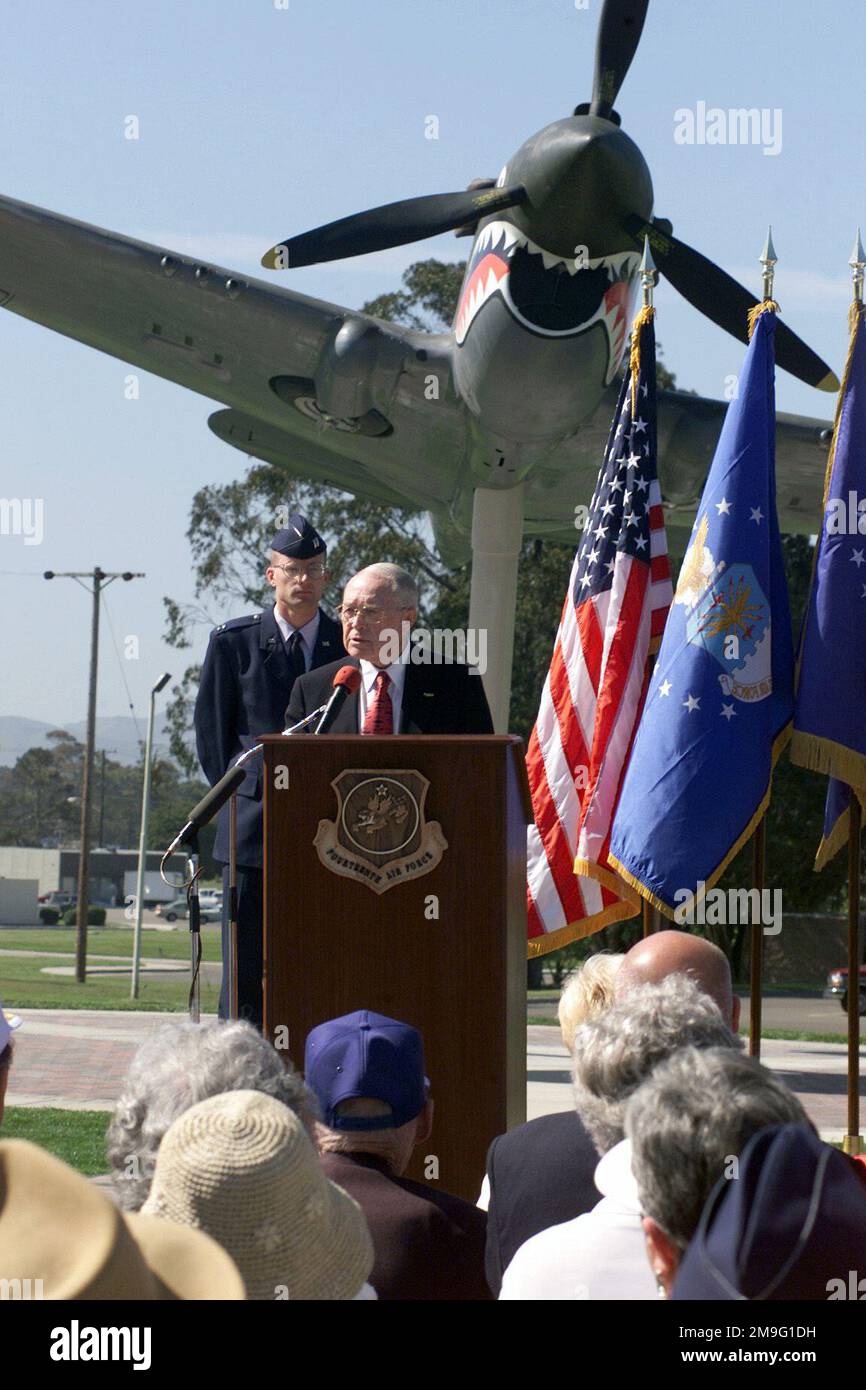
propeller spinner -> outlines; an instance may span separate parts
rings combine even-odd
[[[558,179],[563,141],[576,139],[584,148],[598,141],[600,162],[582,152],[582,168],[591,172],[597,162],[607,170],[610,158],[604,148],[620,123],[613,106],[638,47],[650,0],[605,0],[598,27],[592,101],[577,108],[570,121],[558,121],[527,143],[507,168],[516,176],[510,185],[410,198],[352,215],[275,244],[262,258],[263,267],[275,270],[300,267],[359,255],[422,240],[452,229],[464,234],[492,215],[509,209],[517,210],[514,221],[531,237],[536,223],[548,223],[559,209],[581,209],[583,222],[588,205],[598,209],[598,221],[621,245],[642,247],[647,234],[661,274],[701,313],[743,343],[747,341],[747,311],[759,301],[711,260],[672,236],[670,222],[647,216],[645,162],[639,158],[618,171],[619,177],[605,181],[604,198],[591,198],[581,179],[581,198],[574,199],[573,184]],[[780,320],[776,336],[777,364],[809,385],[836,392],[840,384],[833,371]],[[568,229],[569,249],[587,237],[576,224]],[[593,228],[597,242],[601,225]]]

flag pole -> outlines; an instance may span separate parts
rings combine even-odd
[[[653,306],[653,298],[654,288],[658,280],[658,272],[652,256],[648,236],[644,236],[643,253],[639,268],[641,283],[643,307],[650,310]],[[642,902],[642,934],[645,939],[657,929],[658,919],[657,908],[645,897]],[[647,678],[651,680],[655,662],[655,655],[651,652],[647,658]]]
[[[753,917],[750,936],[750,1005],[749,1028],[749,1055],[759,1061],[761,1048],[762,1010],[763,934],[762,913],[758,911]],[[755,829],[752,840],[753,854],[753,866],[752,875],[753,887],[758,890],[758,902],[761,903],[764,884],[766,840],[766,816],[763,816]]]
[[[850,792],[848,878],[848,982],[847,1033],[848,1045],[847,1090],[848,1131],[843,1140],[843,1149],[847,1154],[859,1154],[862,1149],[859,1106],[859,1050],[860,959],[859,942],[860,895],[860,861],[862,814],[857,789],[852,787]],[[858,227],[854,248],[849,263],[852,269],[854,300],[862,305],[866,267],[866,256]]]
[[[847,1014],[848,1060],[847,1095],[848,1131],[843,1140],[843,1150],[849,1154],[860,1154],[862,1147],[860,1132],[859,1097],[859,1035],[860,1029],[859,1006],[860,1001],[859,972],[860,862],[861,830],[861,806],[856,790],[851,788],[849,823],[848,892],[848,985]]]
[[[750,992],[749,1055],[759,1061],[761,1049],[762,1017],[763,933],[762,915],[759,909],[753,916],[750,937]],[[766,813],[755,829],[752,842],[753,850],[752,883],[758,894],[758,904],[762,902],[765,875],[766,853]],[[773,299],[774,273],[777,260],[770,225],[761,255],[759,259],[762,266],[762,294],[764,302]]]

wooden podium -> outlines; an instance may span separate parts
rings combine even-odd
[[[476,1201],[484,1173],[486,1152],[491,1139],[525,1118],[526,1072],[526,827],[531,811],[521,740],[508,736],[329,736],[264,738],[264,1032],[302,1069],[305,1037],[317,1023],[365,1008],[414,1024],[422,1033],[435,1113],[432,1138],[416,1152],[407,1175]]]

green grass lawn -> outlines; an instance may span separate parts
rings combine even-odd
[[[2,1000],[5,1008],[65,1008],[142,1010],[186,1012],[189,986],[188,974],[180,975],[165,982],[141,977],[139,998],[133,1001],[129,996],[130,984],[129,977],[90,976],[82,986],[72,977],[61,977],[41,974],[41,969],[47,962],[40,958],[0,957],[0,974],[2,978]],[[216,1012],[219,991],[217,985],[201,982],[201,1008],[204,1013]]]
[[[53,1154],[88,1177],[105,1173],[107,1168],[105,1145],[105,1138],[109,1117],[107,1112],[74,1111],[55,1108],[7,1107],[1,1131],[2,1138],[17,1138],[29,1140]]]
[[[17,950],[75,952],[75,927],[37,929],[0,928],[0,948]],[[141,955],[149,959],[186,959],[189,954],[189,933],[185,924],[179,924],[177,929],[171,932],[147,930],[142,933]],[[131,957],[133,948],[133,928],[107,927],[89,927],[87,937],[88,953]],[[220,928],[218,924],[203,926],[201,932],[203,961],[220,961]]]

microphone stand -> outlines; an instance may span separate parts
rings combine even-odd
[[[237,957],[236,800],[234,794],[245,774],[246,764],[263,749],[263,744],[258,743],[243,753],[191,812],[187,822],[163,856],[160,872],[165,879],[164,867],[169,857],[182,845],[188,845],[191,877],[188,889],[190,942],[191,950],[191,979],[188,1004],[191,1022],[200,1023],[200,968],[201,958],[200,909],[198,879],[201,871],[198,833],[219,811],[230,798],[232,803],[230,814],[229,915],[229,1005],[232,1017],[237,1018]],[[298,732],[323,714],[327,705],[322,705],[298,723],[282,731],[286,737]]]
[[[200,906],[198,881],[200,873],[200,857],[197,830],[189,840],[190,848],[189,862],[192,875],[188,891],[191,962],[191,981],[188,1001],[190,1021],[196,1024],[200,1023],[200,965],[201,959]]]
[[[238,988],[237,969],[238,963],[237,944],[237,795],[233,792],[229,805],[229,845],[228,920],[229,936],[227,992],[229,1005],[229,1015],[233,1020],[238,1018]]]

